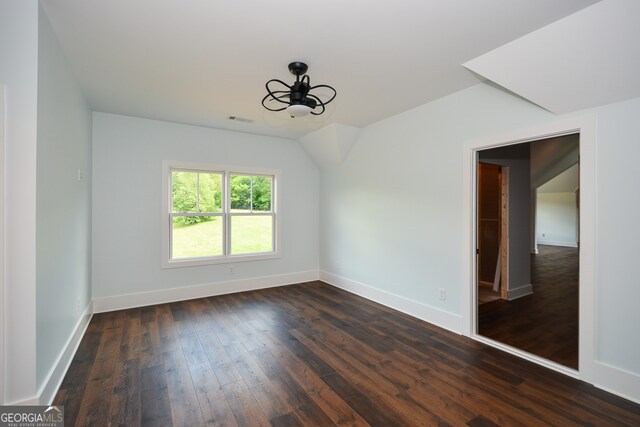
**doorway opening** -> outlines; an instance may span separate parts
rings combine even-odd
[[[461,226],[465,242],[463,257],[464,261],[462,270],[463,280],[467,285],[462,287],[462,333],[470,338],[532,362],[564,374],[593,384],[595,380],[596,363],[595,356],[595,333],[596,329],[595,314],[595,267],[596,263],[595,248],[595,214],[596,198],[595,185],[596,169],[595,165],[596,147],[596,118],[594,114],[548,120],[535,126],[466,141],[463,146],[463,222]],[[544,358],[485,337],[478,333],[477,279],[477,167],[480,151],[500,147],[567,135],[579,133],[580,145],[580,187],[579,270],[579,370],[572,369]]]
[[[477,230],[478,254],[477,269],[478,287],[477,292],[479,305],[502,299],[508,299],[508,246],[503,241],[508,242],[508,220],[509,170],[508,166],[502,166],[480,161],[478,165],[478,226]]]
[[[476,163],[477,178],[476,213],[477,250],[476,271],[476,333],[481,336],[534,355],[573,370],[578,370],[579,364],[579,187],[580,183],[579,162],[579,133],[575,133],[478,151]]]

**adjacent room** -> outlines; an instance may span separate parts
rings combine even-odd
[[[64,425],[182,426],[415,425],[640,425],[640,278],[637,265],[640,159],[640,25],[640,3],[635,0],[435,0],[319,2],[231,0],[0,0],[0,405],[28,405],[64,416]]]
[[[478,249],[478,331],[480,335],[575,370],[579,370],[579,252],[578,245],[579,223],[579,134],[571,133],[567,135],[509,145],[480,151],[478,161],[477,245]]]

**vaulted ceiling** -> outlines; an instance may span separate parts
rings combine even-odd
[[[637,45],[640,38],[640,0],[606,0],[522,37],[470,61],[464,65],[471,70],[550,111],[557,114],[569,113],[640,96],[640,50]]]
[[[291,138],[298,138],[328,124],[339,124],[360,127],[466,88],[479,82],[481,78],[460,65],[597,2],[593,0],[404,0],[399,1],[333,0],[306,2],[286,0],[42,0],[43,5],[70,64],[93,110]],[[327,83],[337,88],[338,96],[323,116],[291,119],[284,113],[270,113],[262,108],[260,101],[266,93],[264,83],[271,78],[293,81],[286,64],[295,60],[306,61],[313,84]],[[250,123],[227,120],[230,115],[254,121]]]

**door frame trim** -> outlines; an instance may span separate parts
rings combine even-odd
[[[5,93],[5,85],[0,81],[0,405],[5,404],[5,354],[4,350],[5,328],[5,282],[4,278],[5,272],[5,240],[4,209],[5,169],[4,165],[5,159],[5,137],[6,131],[5,114],[6,110]]]
[[[508,300],[509,279],[509,248],[508,244],[509,210],[509,166],[495,164],[488,162],[481,162],[479,159],[478,164],[482,164],[493,165],[499,168],[499,202],[500,206],[499,213],[499,231],[500,237],[498,258],[499,274],[496,268],[496,279],[492,284],[495,290],[496,281],[499,281],[499,288],[500,298],[504,300]],[[481,174],[476,169],[476,176],[478,180],[478,187],[480,184],[480,180]],[[481,251],[481,246],[479,241],[476,247],[478,249],[477,254],[479,255]],[[476,285],[488,282],[478,280]],[[478,226],[480,219],[476,217],[476,226]],[[476,197],[480,191],[476,190]]]
[[[500,292],[501,299],[505,300],[509,300],[509,285],[510,281],[509,268],[509,186],[510,182],[509,180],[510,166],[500,166],[501,175],[500,184],[500,244],[501,275]]]
[[[596,189],[595,184],[596,162],[596,114],[586,115],[554,120],[529,128],[464,142],[463,148],[463,246],[464,250],[463,267],[462,310],[462,334],[471,338],[570,376],[592,383],[594,379],[595,351],[595,278],[596,268],[595,223]],[[579,370],[574,370],[540,357],[488,339],[477,334],[477,273],[476,259],[477,171],[478,152],[482,150],[565,135],[580,132],[580,176],[581,198],[579,273]]]

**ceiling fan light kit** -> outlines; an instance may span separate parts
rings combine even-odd
[[[296,76],[296,80],[291,86],[278,79],[271,79],[265,85],[268,93],[262,100],[263,107],[270,111],[286,111],[292,118],[305,116],[309,114],[316,115],[322,115],[326,110],[325,106],[335,99],[337,93],[335,89],[328,85],[321,85],[311,86],[310,82],[310,78],[306,73],[308,69],[307,64],[298,61],[290,63],[288,67],[290,72]],[[319,97],[321,96],[310,92],[321,88],[325,88],[332,92],[328,100],[324,101]],[[267,104],[273,102],[277,103],[275,107]],[[281,85],[281,89],[273,86],[278,84]]]

